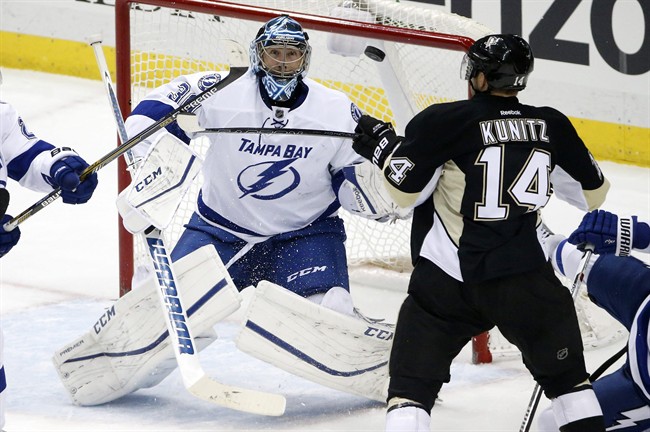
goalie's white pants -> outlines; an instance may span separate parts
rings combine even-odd
[[[386,401],[388,382],[388,360],[393,337],[393,326],[344,314],[322,306],[267,281],[262,281],[257,286],[246,315],[244,324],[237,340],[237,347],[245,352],[291,373],[332,388],[380,401]],[[337,295],[331,289],[327,295]],[[341,310],[346,311],[345,305]]]
[[[138,389],[156,385],[175,369],[176,363],[158,295],[156,282],[150,277],[116,302],[100,317],[89,332],[58,350],[52,359],[62,382],[74,402],[79,405],[95,405],[112,401]],[[217,338],[213,328],[214,324],[239,309],[241,297],[212,246],[204,246],[174,263],[176,286],[185,301],[191,330],[196,336],[197,346],[202,349]]]

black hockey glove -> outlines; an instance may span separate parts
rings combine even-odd
[[[388,156],[401,141],[402,137],[397,136],[391,124],[379,120],[367,115],[362,115],[355,130],[356,134],[353,140],[353,149],[360,155],[369,160],[381,169],[382,169],[385,161]]]

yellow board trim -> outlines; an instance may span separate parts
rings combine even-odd
[[[93,52],[86,43],[30,35],[10,32],[0,31],[0,65],[9,68],[35,70],[51,73],[91,79],[101,79]],[[597,159],[650,167],[650,128],[640,127],[579,118],[571,118],[572,122],[592,153]],[[391,112],[378,112],[379,101],[367,99],[366,91],[354,85],[353,96],[363,110],[387,120]],[[104,46],[104,51],[111,74],[115,78],[115,48]],[[340,84],[335,87],[342,88]]]

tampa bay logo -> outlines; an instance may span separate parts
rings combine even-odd
[[[238,186],[243,193],[239,199],[249,196],[263,200],[272,200],[277,199],[287,194],[296,188],[300,182],[300,176],[297,170],[289,165],[298,159],[297,158],[271,162],[265,162],[249,166],[240,173],[237,179]]]
[[[221,77],[220,74],[209,74],[204,76],[200,78],[197,84],[197,85],[201,91],[203,91],[211,87],[220,81],[221,81]]]

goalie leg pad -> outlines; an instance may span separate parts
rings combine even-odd
[[[81,405],[95,405],[109,402],[141,388],[150,387],[159,383],[177,366],[157,293],[158,287],[152,276],[110,306],[89,332],[58,350],[53,357],[53,362],[63,384],[70,394],[74,403]],[[177,279],[176,285],[188,303],[189,324],[196,337],[197,346],[202,349],[217,339],[213,327],[215,323],[226,317],[239,308],[241,297],[212,246],[205,246],[191,253],[174,263]]]
[[[236,342],[240,350],[291,373],[328,387],[380,401],[386,401],[388,382],[388,360],[393,337],[393,326],[361,319],[339,313],[314,303],[266,280],[258,284],[246,314],[244,324]]]

